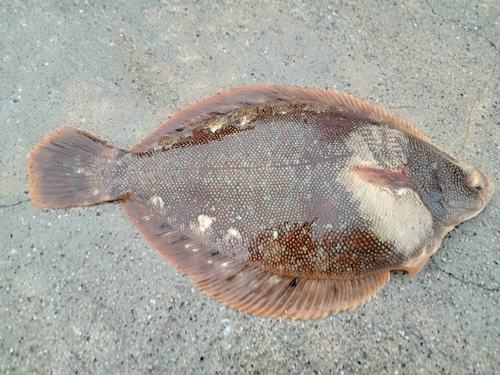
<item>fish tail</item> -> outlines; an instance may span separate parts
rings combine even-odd
[[[118,199],[125,193],[121,187],[110,178],[117,165],[118,159],[128,153],[88,134],[69,127],[63,127],[50,134],[31,152],[28,165],[29,175],[29,189],[31,198],[34,204],[42,207],[59,208],[77,206],[85,206]]]

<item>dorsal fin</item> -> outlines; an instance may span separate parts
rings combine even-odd
[[[214,95],[179,112],[131,149],[132,152],[141,152],[152,148],[156,143],[181,129],[188,129],[203,120],[212,117],[217,113],[225,113],[238,108],[243,108],[262,103],[276,101],[294,101],[317,102],[334,106],[341,110],[355,112],[378,122],[383,123],[419,138],[428,143],[433,144],[430,139],[408,122],[379,107],[360,100],[349,95],[337,92],[318,89],[311,89],[275,86],[248,86],[230,90]]]

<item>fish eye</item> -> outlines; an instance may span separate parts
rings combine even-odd
[[[479,173],[474,173],[473,175],[469,177],[469,186],[474,189],[478,191],[481,191],[483,188],[485,184],[485,181]]]

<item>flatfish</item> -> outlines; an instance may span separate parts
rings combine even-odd
[[[32,151],[29,160],[29,188],[32,201],[37,206],[56,208],[92,205],[108,201],[121,200],[126,213],[138,230],[155,249],[181,271],[190,275],[198,287],[229,306],[261,316],[286,316],[303,319],[323,316],[358,306],[372,297],[388,281],[391,270],[405,270],[411,275],[417,274],[439,247],[444,236],[458,224],[475,216],[487,205],[495,189],[485,174],[466,162],[449,155],[413,126],[385,110],[345,94],[323,90],[270,86],[252,86],[232,90],[213,96],[180,112],[127,152],[82,131],[64,126],[48,136]]]

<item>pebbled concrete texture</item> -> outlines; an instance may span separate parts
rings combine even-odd
[[[43,137],[62,125],[77,127],[123,148],[131,147],[177,111],[219,91],[251,84],[274,84],[339,90],[383,107],[408,120],[448,151],[480,167],[500,187],[500,6],[497,0],[471,1],[400,0],[355,2],[333,1],[248,2],[118,1],[12,1],[0,2],[0,150],[0,373],[11,374],[136,374],[155,373],[344,374],[353,373],[428,374],[492,374],[500,368],[499,276],[500,202],[498,191],[483,213],[448,234],[441,248],[420,273],[409,280],[403,272],[393,272],[389,281],[377,296],[360,308],[321,319],[305,321],[259,318],[228,308],[203,293],[145,243],[117,203],[58,210],[36,208],[30,202],[27,189],[27,160],[29,153]]]

